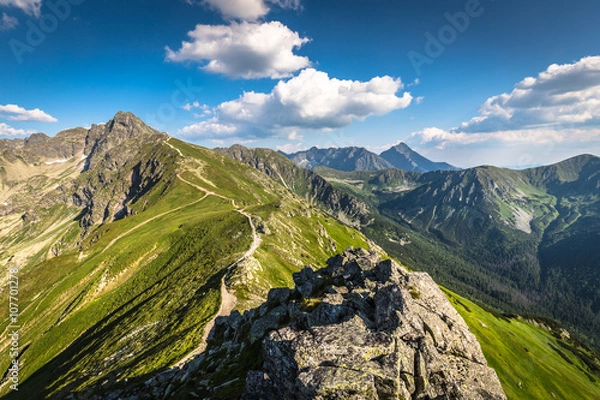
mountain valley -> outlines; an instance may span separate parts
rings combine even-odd
[[[600,330],[600,269],[598,247],[600,237],[599,220],[600,158],[588,155],[582,155],[551,166],[518,171],[491,167],[481,167],[460,171],[443,171],[419,174],[397,170],[344,172],[321,168],[316,171],[334,186],[369,204],[376,222],[362,230],[390,253],[412,267],[428,271],[441,283],[506,312],[538,314],[557,319],[597,344]]]

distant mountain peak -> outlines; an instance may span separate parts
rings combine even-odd
[[[143,121],[134,114],[130,112],[119,111],[106,125],[93,125],[91,131],[97,130],[107,135],[114,133],[123,135],[127,137],[138,136],[146,136],[159,134],[159,132],[145,124]]]
[[[299,166],[308,169],[314,169],[318,167],[325,167],[347,172],[358,171],[370,171],[396,168],[413,172],[427,172],[441,170],[459,170],[450,164],[433,162],[415,152],[406,143],[399,143],[382,154],[378,155],[362,147],[350,147],[321,149],[314,146],[307,150],[285,155]]]
[[[114,119],[128,118],[132,117],[138,119],[140,119],[136,116],[132,112],[119,110],[115,115]]]
[[[401,142],[397,145],[392,147],[393,148],[400,152],[414,152],[410,147],[403,142]]]
[[[50,138],[44,133],[34,133],[29,136],[30,137],[25,138],[25,142],[28,143],[44,142],[45,141]]]
[[[380,154],[380,157],[384,159],[396,168],[413,172],[428,172],[440,170],[453,171],[460,169],[444,162],[434,162],[422,156],[413,150],[407,145],[405,143],[401,142]]]
[[[378,170],[392,168],[393,166],[379,156],[361,147],[356,147],[352,147],[320,149],[314,146],[311,149],[287,155],[286,156],[300,166],[307,169],[314,169],[318,167],[326,167],[343,171],[351,171]]]

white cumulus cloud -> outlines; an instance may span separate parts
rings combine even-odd
[[[304,70],[297,76],[286,81],[280,81],[270,93],[245,92],[239,99],[223,103],[214,109],[215,116],[209,120],[185,127],[179,133],[183,135],[209,138],[220,137],[269,137],[292,132],[300,129],[321,130],[326,131],[350,125],[355,120],[361,121],[372,115],[383,115],[395,110],[409,107],[413,98],[410,93],[404,92],[401,96],[397,95],[404,87],[400,79],[395,79],[388,76],[374,78],[366,82],[330,78],[327,73],[310,68]]]
[[[41,10],[42,0],[0,0],[0,6],[7,6],[14,7],[18,8],[22,10],[26,13],[33,16],[38,17],[40,16]]]
[[[292,154],[297,152],[302,151],[307,149],[305,145],[301,142],[297,143],[288,143],[281,145],[276,146],[276,149],[283,152],[287,154]]]
[[[413,133],[413,137],[420,138],[423,143],[435,143],[439,148],[451,143],[462,144],[471,144],[491,141],[517,143],[535,143],[577,141],[581,142],[600,140],[600,56],[584,58],[575,63],[561,65],[553,64],[536,77],[528,77],[517,84],[511,92],[491,97],[479,108],[479,115],[462,124],[457,128],[447,131],[437,128],[429,128]]]
[[[9,104],[5,105],[0,105],[0,118],[12,121],[20,121],[43,122],[57,122],[57,119],[39,109],[28,110],[24,108],[14,104]]]
[[[271,5],[286,9],[298,9],[301,7],[300,0],[199,0],[187,0],[189,4],[199,3],[203,4],[221,13],[225,18],[255,21],[269,13]]]
[[[5,13],[2,13],[2,17],[0,19],[0,31],[5,31],[13,29],[18,26],[19,22],[18,21],[15,17],[10,16]]]
[[[205,0],[204,3],[220,12],[224,17],[231,18],[249,20],[255,20],[267,14],[270,10],[263,0]]]
[[[189,61],[201,63],[201,69],[206,72],[226,75],[232,78],[243,78],[247,79],[266,78],[278,79],[291,76],[293,72],[311,66],[310,60],[306,57],[295,55],[294,50],[299,48],[309,41],[279,22],[274,21],[267,23],[251,23],[245,22],[228,25],[197,25],[195,29],[187,34],[191,41],[183,42],[180,50],[174,51],[167,46],[167,60],[175,62],[184,62]]]
[[[21,129],[17,129],[12,127],[11,126],[4,123],[0,123],[0,137],[11,137],[26,136],[32,133],[34,132],[32,131],[26,131]]]

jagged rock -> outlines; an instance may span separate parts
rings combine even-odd
[[[263,365],[261,371],[253,371],[248,374],[243,398],[247,400],[277,398],[312,399],[338,398],[353,399],[505,399],[504,393],[495,372],[487,365],[478,343],[464,322],[429,276],[422,273],[408,273],[394,262],[379,260],[375,254],[357,250],[351,250],[329,260],[327,268],[317,271],[306,269],[294,276],[299,303],[318,296],[319,304],[311,311],[298,311],[290,317],[290,323],[267,332],[262,344]]]
[[[263,338],[266,332],[273,329],[276,329],[287,316],[288,316],[287,307],[280,305],[267,313],[262,317],[253,323],[250,332],[250,342],[252,343]]]
[[[286,304],[290,297],[292,293],[290,289],[284,288],[277,288],[272,290],[268,293],[267,304],[274,306],[282,305]]]

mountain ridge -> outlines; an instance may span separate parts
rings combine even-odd
[[[427,172],[439,170],[457,170],[459,169],[446,163],[440,163],[434,162],[422,156],[403,143],[394,146],[378,155],[362,147],[351,147],[320,149],[316,147],[291,154],[282,153],[301,167],[312,170],[321,167],[325,167],[347,172],[356,171],[370,171],[396,168],[411,172]]]
[[[290,155],[284,154],[302,168],[311,169],[321,166],[328,167],[344,171],[367,170],[379,170],[393,167],[393,165],[379,156],[371,152],[364,148],[358,147],[320,149],[316,147],[312,147],[311,149],[291,154]]]
[[[21,362],[19,394],[33,398],[64,398],[102,380],[122,381],[174,364],[202,346],[202,332],[221,308],[223,297],[235,296],[235,306],[243,310],[263,302],[270,287],[292,285],[291,274],[310,262],[315,263],[350,245],[371,248],[364,236],[330,217],[257,170],[212,151],[173,139],[149,128],[131,114],[119,113],[107,124],[59,135],[59,139],[73,135],[90,140],[78,140],[77,155],[64,162],[30,164],[16,156],[16,167],[0,152],[0,161],[5,171],[0,178],[0,195],[11,200],[0,221],[0,262],[19,268],[21,315]],[[261,239],[257,249],[249,255],[254,229]],[[7,379],[1,381],[0,394],[7,394]],[[0,290],[1,302],[8,302],[8,291]],[[7,371],[9,359],[1,358],[0,368]],[[9,320],[1,319],[0,331],[6,331]],[[36,196],[45,189],[50,195]],[[0,352],[8,351],[2,341]],[[127,213],[118,214],[126,206]]]
[[[217,148],[215,151],[255,168],[284,185],[311,203],[321,204],[329,213],[345,223],[356,227],[368,220],[367,205],[341,192],[337,191],[317,174],[307,169],[300,168],[285,156],[273,150],[260,148],[252,149],[239,145],[234,145],[228,148]]]

